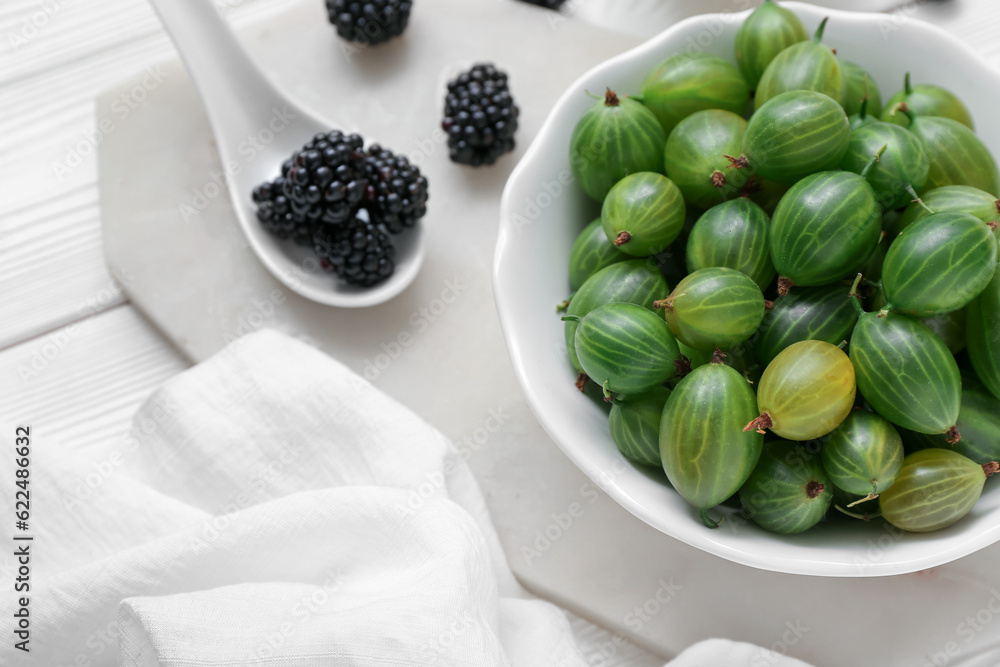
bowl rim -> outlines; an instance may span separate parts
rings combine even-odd
[[[527,150],[508,178],[501,197],[500,217],[492,273],[493,294],[504,338],[518,382],[530,408],[547,434],[576,466],[620,505],[652,528],[705,552],[754,568],[788,574],[835,577],[866,577],[905,574],[945,564],[1000,541],[1000,522],[980,533],[943,538],[939,549],[909,558],[900,556],[865,563],[864,567],[839,561],[783,556],[779,553],[760,554],[709,539],[697,532],[707,530],[699,522],[691,521],[689,526],[663,527],[652,522],[649,509],[630,495],[615,479],[609,479],[590,457],[565,445],[551,419],[538,407],[542,402],[539,390],[530,385],[525,370],[523,352],[525,341],[519,340],[511,328],[517,306],[516,295],[506,293],[503,289],[506,260],[516,232],[514,195],[522,189],[521,182],[529,168],[543,153],[555,126],[566,114],[572,103],[571,98],[585,88],[588,81],[631,61],[668,48],[675,35],[711,20],[731,21],[740,20],[751,14],[752,8],[737,12],[701,14],[684,19],[644,42],[591,68],[576,79],[559,98]],[[922,30],[961,53],[971,67],[976,67],[993,77],[1000,78],[1000,71],[991,66],[971,47],[944,29],[916,18],[910,17],[894,29],[902,31]],[[827,16],[845,24],[886,20],[891,14],[842,10],[789,1],[780,3],[804,18],[819,20]]]

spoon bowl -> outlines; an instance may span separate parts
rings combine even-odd
[[[410,285],[419,271],[424,255],[423,236],[419,225],[394,238],[396,269],[389,278],[373,287],[363,288],[346,284],[323,270],[311,249],[274,237],[258,222],[251,193],[256,186],[279,175],[280,165],[311,138],[336,126],[292,101],[274,86],[254,64],[217,11],[212,0],[152,0],[153,5],[174,42],[202,100],[218,147],[233,208],[241,228],[258,258],[277,280],[298,294],[318,303],[341,307],[368,307],[388,301]]]

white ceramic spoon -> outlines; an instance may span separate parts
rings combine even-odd
[[[391,277],[375,287],[364,289],[346,285],[321,269],[311,250],[276,238],[265,230],[256,218],[251,193],[255,186],[278,175],[281,163],[313,136],[336,127],[294,103],[274,86],[254,64],[218,13],[212,0],[151,0],[174,42],[198,91],[208,116],[224,166],[229,165],[229,190],[235,212],[254,252],[273,275],[290,289],[315,302],[342,307],[364,307],[382,303],[397,295],[413,281],[423,260],[424,250],[420,225],[394,238],[396,269]],[[330,40],[338,39],[331,27]]]

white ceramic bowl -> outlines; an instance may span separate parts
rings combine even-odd
[[[623,460],[610,436],[605,409],[574,389],[575,372],[565,357],[563,326],[553,307],[568,295],[568,256],[577,231],[599,214],[599,206],[586,197],[570,177],[568,151],[570,136],[578,117],[594,102],[583,91],[602,91],[609,85],[621,94],[636,93],[646,72],[667,57],[696,47],[732,60],[734,35],[747,12],[728,14],[710,14],[685,20],[648,42],[601,65],[584,75],[563,95],[524,158],[512,174],[504,193],[494,271],[495,297],[506,340],[521,386],[537,418],[568,457],[621,505],[654,528],[705,551],[739,563],[779,572],[827,576],[879,576],[911,572],[946,563],[1000,540],[1000,492],[994,479],[970,515],[950,528],[931,534],[904,534],[881,522],[835,522],[789,538],[767,533],[731,514],[717,530],[704,528],[689,505],[667,485],[665,476],[636,468]],[[811,32],[824,16],[831,16],[824,39],[842,58],[865,65],[880,85],[884,100],[901,88],[905,71],[912,70],[916,82],[938,82],[959,95],[971,108],[982,138],[1000,156],[1000,126],[989,122],[997,107],[1000,76],[959,40],[937,28],[901,14],[895,16],[842,12],[791,2],[786,5],[799,15]]]

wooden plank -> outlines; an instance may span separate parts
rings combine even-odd
[[[86,316],[125,302],[105,264],[101,239],[94,132],[97,127],[93,102],[94,95],[130,74],[175,55],[173,47],[148,3],[141,0],[103,0],[99,3],[59,3],[59,9],[31,40],[13,50],[8,34],[19,34],[24,19],[38,11],[39,3],[29,0],[6,4],[0,16],[0,50],[5,60],[0,75],[0,178],[5,199],[0,218],[0,350]],[[234,25],[241,26],[282,10],[280,0],[247,0],[228,13]],[[109,118],[117,127],[128,118]],[[153,102],[155,89],[143,103]]]
[[[113,446],[127,429],[133,414],[145,398],[164,381],[187,367],[187,363],[131,306],[122,305],[0,352],[0,413],[5,419],[31,425],[33,431],[48,440],[60,443],[74,451],[101,456]]]

